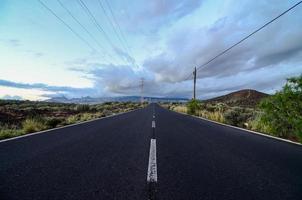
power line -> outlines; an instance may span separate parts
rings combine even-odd
[[[113,44],[108,36],[102,27],[98,22],[95,17],[87,6],[82,0],[78,0],[78,2],[79,4],[92,20],[95,25],[99,31],[103,34],[108,43],[113,47],[111,48],[115,48],[114,44]]]
[[[115,34],[117,38],[121,44],[123,48],[125,48],[126,51],[129,55],[129,51],[128,53],[127,48],[124,44],[114,25],[112,21],[107,13],[107,12],[102,3],[101,0],[98,0],[99,4],[105,15],[105,16],[109,22],[111,26],[114,31]]]
[[[299,2],[295,4],[291,7],[280,14],[276,17],[266,23],[259,28],[255,30],[251,33],[243,38],[239,41],[234,44],[217,55],[197,68],[197,70],[198,70],[207,65],[216,59],[229,51],[233,48],[241,43],[247,39],[261,30],[270,24],[275,21],[279,18],[284,15],[291,10],[296,7],[300,4],[302,3],[302,1],[299,1]],[[185,80],[185,81],[191,78],[192,74],[190,74]]]
[[[120,32],[116,34],[119,36],[120,33],[120,35],[119,39],[124,47],[125,47],[126,52],[134,61],[134,65],[139,66],[136,64],[136,60],[134,56],[133,56],[128,44],[127,40],[124,33],[123,32],[121,28],[115,15],[111,6],[107,0],[104,1],[109,9],[111,16],[113,20],[113,24],[111,20],[109,20],[111,24],[114,29],[115,32]],[[102,6],[104,11],[106,14],[106,9],[105,11],[104,6]],[[101,0],[99,0],[100,4],[102,5]],[[116,31],[116,26],[118,30],[119,31]],[[109,16],[108,18],[110,18]],[[107,17],[107,14],[106,15]]]
[[[62,23],[77,37],[89,47],[94,51],[98,53],[99,53],[92,45],[79,34],[69,25],[61,18],[49,7],[44,3],[40,0],[37,0],[38,2],[52,14]]]
[[[189,80],[191,78],[192,74],[191,72],[184,80],[185,81]]]
[[[93,35],[82,23],[78,20],[66,6],[59,0],[57,0],[58,2],[65,11],[78,23],[81,27],[94,41],[102,50],[105,53],[106,52],[104,48]]]
[[[97,28],[97,30],[101,33],[102,33],[105,38],[105,39],[110,45],[113,49],[115,52],[116,47],[112,42],[105,31],[104,30],[101,25],[100,25],[95,17],[88,7],[83,1],[84,0],[79,0],[77,1],[82,8],[86,13],[92,20],[94,24]],[[127,61],[123,56],[119,55],[119,56],[127,62]]]
[[[124,34],[118,22],[112,9],[108,1],[106,0],[105,1],[106,3],[108,8],[109,8],[110,13],[111,13],[113,20],[117,26],[120,33],[121,33],[121,37],[122,37],[125,43],[125,45],[130,53],[130,49],[128,43]]]

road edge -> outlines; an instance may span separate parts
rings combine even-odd
[[[188,116],[189,116],[202,120],[214,123],[220,125],[244,131],[255,134],[272,139],[274,139],[285,142],[297,145],[302,146],[302,144],[300,143],[285,139],[281,138],[266,134],[255,131],[234,126],[226,124],[225,124],[211,120],[205,118],[192,115],[191,115],[184,113],[171,110],[168,109],[161,106],[163,108],[176,113],[182,114]]]
[[[76,124],[71,124],[60,127],[58,127],[50,129],[40,131],[32,133],[22,135],[14,137],[1,140],[0,139],[0,143],[1,143],[5,142],[22,138],[32,136],[43,133],[61,129],[66,128],[83,124],[91,122],[108,118],[114,117],[120,115],[126,114],[132,112],[142,109],[144,108],[139,108],[137,109],[132,110],[125,112],[119,113],[108,116],[103,117],[89,120],[81,122],[75,123]]]

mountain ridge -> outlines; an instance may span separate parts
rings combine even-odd
[[[46,99],[47,102],[64,103],[69,103],[88,104],[95,104],[107,102],[140,102],[142,97],[138,96],[130,96],[110,97],[90,97],[90,96],[75,98],[68,98],[64,96],[59,96],[61,97],[54,97],[47,100]],[[189,100],[185,98],[161,97],[144,97],[144,101],[159,102],[185,102]]]
[[[269,96],[269,94],[268,94],[251,89],[242,89],[244,90],[239,90],[234,92],[228,93],[228,94],[212,98],[204,101],[206,103],[224,103],[231,106],[249,106],[253,107],[257,105],[263,98],[265,98]]]

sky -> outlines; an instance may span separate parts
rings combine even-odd
[[[94,97],[141,95],[141,79],[144,79],[143,96],[192,98],[193,81],[191,76],[194,67],[198,67],[296,3],[298,0],[259,0],[255,1],[245,0],[133,0],[129,1],[119,0],[0,0],[0,98],[15,99],[44,100],[51,97],[64,96],[69,98],[89,96]],[[197,71],[197,98],[206,99],[242,89],[253,89],[271,94],[282,88],[287,78],[300,75],[302,71],[302,4],[225,54]]]

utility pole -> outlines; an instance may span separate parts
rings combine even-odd
[[[145,103],[144,102],[143,92],[144,86],[144,78],[141,78],[141,104]]]
[[[196,97],[196,79],[197,71],[195,66],[193,73],[194,79],[194,85],[193,98],[195,101]]]

